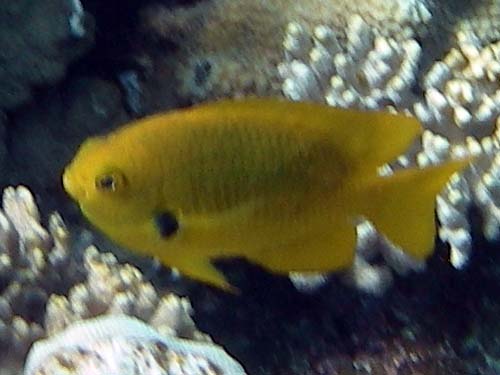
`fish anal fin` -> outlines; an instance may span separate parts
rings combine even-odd
[[[395,244],[400,247],[411,256],[419,260],[425,260],[433,251],[436,232],[435,215],[436,198],[452,175],[461,170],[468,164],[470,160],[461,160],[459,161],[451,161],[441,165],[420,169],[410,169],[398,171],[390,176],[377,178],[366,189],[362,191],[358,200],[360,214],[372,222],[377,230]]]
[[[328,272],[346,269],[352,265],[354,259],[356,242],[354,225],[347,222],[346,220],[327,227],[323,224],[316,229],[323,229],[318,230],[303,238],[293,240],[281,245],[271,243],[269,249],[264,250],[250,260],[259,264],[273,272],[281,274],[287,274],[290,272]]]

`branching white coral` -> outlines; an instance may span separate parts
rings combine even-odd
[[[102,253],[92,246],[85,250],[84,259],[84,266],[87,276],[85,282],[73,286],[69,291],[68,296],[52,295],[47,304],[47,309],[45,317],[45,326],[49,335],[60,331],[73,322],[98,316],[104,314],[123,314],[136,317],[151,324],[162,333],[200,340],[210,341],[210,338],[197,330],[191,316],[192,310],[189,301],[171,294],[160,296],[151,283],[145,280],[138,269],[128,264],[120,264],[112,253]]]
[[[10,187],[5,189],[3,195],[3,207],[0,211],[0,276],[4,284],[0,292],[0,334],[2,345],[2,351],[10,350],[12,354],[22,356],[32,342],[43,334],[43,329],[40,324],[48,294],[56,290],[64,290],[64,284],[69,285],[76,282],[82,277],[82,273],[70,258],[68,245],[69,235],[63,222],[59,215],[53,214],[49,219],[49,228],[48,232],[40,223],[40,216],[32,195],[25,187],[20,186],[16,188]]]
[[[473,136],[479,139],[492,134],[496,120],[500,112],[499,104],[500,100],[499,82],[500,78],[500,42],[489,44],[485,46],[474,35],[460,32],[458,36],[458,44],[440,61],[434,63],[424,77],[422,84],[425,91],[424,100],[414,104],[414,113],[428,129],[447,137],[452,142],[463,141],[466,136]]]
[[[295,100],[307,98],[317,101],[324,101],[333,106],[375,109],[389,105],[398,106],[405,104],[412,96],[410,89],[414,82],[422,47],[413,39],[398,40],[380,36],[358,15],[353,15],[350,20],[345,39],[346,43],[342,43],[343,38],[330,28],[324,25],[318,25],[311,32],[296,23],[289,23],[284,44],[287,61],[279,66],[280,74],[284,77],[283,92],[287,97]]]
[[[422,138],[422,150],[417,153],[415,162],[420,166],[439,163],[446,159],[474,155],[476,159],[472,167],[461,176],[453,179],[438,199],[438,215],[441,222],[440,237],[451,245],[451,263],[459,268],[467,262],[471,248],[471,239],[470,226],[467,219],[468,207],[473,204],[480,209],[484,220],[483,234],[489,239],[497,238],[499,229],[499,211],[500,199],[495,193],[495,175],[496,155],[500,149],[498,125],[500,112],[500,42],[488,44],[483,47],[482,42],[474,34],[459,32],[457,36],[458,43],[442,60],[435,63],[423,77],[424,99],[414,104],[413,111],[427,129]]]

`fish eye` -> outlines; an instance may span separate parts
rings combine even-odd
[[[95,179],[95,184],[96,188],[100,191],[111,192],[115,192],[119,189],[124,186],[125,182],[125,178],[122,174],[115,172],[111,173],[107,173],[99,176]]]

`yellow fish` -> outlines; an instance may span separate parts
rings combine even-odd
[[[112,239],[131,250],[156,257],[165,265],[178,268],[183,274],[228,290],[232,287],[210,261],[224,257],[243,257],[278,273],[340,270],[349,267],[353,261],[355,246],[355,225],[362,216],[370,220],[380,232],[414,258],[425,259],[433,249],[435,233],[435,198],[452,174],[465,167],[469,161],[452,161],[436,167],[402,170],[386,177],[377,175],[378,167],[402,154],[422,130],[416,119],[382,112],[366,112],[333,108],[325,105],[265,99],[247,99],[242,101],[227,100],[152,116],[131,123],[106,136],[91,138],[84,142],[62,176],[65,189],[78,203],[85,216]]]

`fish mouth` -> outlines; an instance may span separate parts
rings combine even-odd
[[[74,200],[79,201],[87,195],[85,190],[81,188],[79,184],[75,182],[74,178],[71,178],[71,174],[69,170],[65,169],[62,176],[62,182],[64,189]]]

